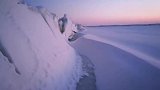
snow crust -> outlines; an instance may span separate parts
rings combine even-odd
[[[71,30],[75,29],[73,24],[70,22],[64,35],[61,34],[58,26],[57,17],[55,14],[50,12],[46,9],[42,7],[35,7],[29,6],[19,3],[17,4],[18,0],[1,0],[0,3],[0,89],[3,90],[75,90],[76,84],[79,80],[82,74],[81,58],[68,43],[67,39]]]

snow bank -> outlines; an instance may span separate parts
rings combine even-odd
[[[52,13],[41,7],[33,7],[21,4],[17,4],[18,0],[1,0],[0,3],[0,60],[0,86],[1,90],[73,90],[76,88],[76,84],[80,78],[82,69],[81,68],[81,58],[76,53],[69,45],[66,41],[65,37],[60,33],[57,20],[56,15]],[[68,28],[74,25],[69,23]],[[69,31],[64,34],[68,36]]]
[[[65,35],[66,39],[71,38],[73,38],[71,37],[75,34],[73,33],[78,31],[75,24],[73,23],[72,22],[69,18],[67,25],[66,24],[66,28],[64,33],[64,37]]]

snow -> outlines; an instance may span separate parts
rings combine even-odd
[[[94,34],[95,33],[99,35],[97,36],[101,36],[99,37],[93,36],[95,35],[89,35],[85,37],[87,38],[92,38],[97,40],[95,41],[98,41],[109,44],[121,49],[134,55],[142,59],[147,61],[149,63],[159,68],[160,68],[160,60],[159,62],[160,56],[159,58],[160,54],[159,53],[160,43],[158,39],[160,34],[159,29],[160,26],[158,25],[154,26],[148,26],[142,27],[138,26],[122,27],[114,27],[116,28],[110,27],[109,29],[113,28],[112,29],[114,30],[109,31],[107,27],[107,31],[101,31],[104,33],[99,33],[95,30]],[[105,35],[102,35],[103,34]]]
[[[114,26],[92,27],[84,27],[79,24],[75,25],[68,17],[68,21],[65,32],[61,35],[58,24],[58,16],[51,12],[41,6],[34,7],[29,5],[23,0],[1,0],[0,3],[0,89],[3,90],[77,90],[85,89],[90,90],[159,90],[160,88],[160,43],[159,39],[160,37],[160,25],[132,26]],[[78,32],[75,34],[73,33]],[[67,41],[70,40],[71,42]]]
[[[86,27],[87,30],[81,33],[86,35],[84,35],[74,42],[72,42],[72,46],[81,54],[86,56],[92,61],[95,66],[95,70],[96,80],[98,90],[159,90],[160,88],[160,77],[159,79],[160,73],[160,59],[159,55],[160,49],[160,40],[159,42],[160,34],[160,25],[150,25],[152,26],[147,25],[149,26],[119,26],[97,27]]]
[[[86,35],[85,38],[90,39],[101,42],[108,44],[123,50],[131,54],[137,56],[135,57],[141,58],[141,59],[146,61],[147,62],[160,69],[160,63],[159,59],[153,57],[149,55],[145,54],[145,52],[141,52],[135,49],[125,46],[115,42],[111,41],[107,39],[100,38],[92,35]]]
[[[75,23],[74,25],[70,19],[69,18],[68,23],[66,27],[66,31],[64,32],[64,36],[68,38],[65,39],[71,38],[73,36],[74,32],[77,32],[78,31],[75,25]]]
[[[79,80],[82,74],[81,58],[71,46],[67,43],[67,39],[69,35],[69,31],[65,32],[65,35],[62,35],[59,30],[57,16],[53,13],[50,12],[46,9],[42,7],[33,7],[18,3],[17,5],[18,0],[1,0],[0,3],[0,41],[0,86],[1,90],[75,90],[76,84]],[[73,28],[73,24],[70,22],[68,25],[68,31],[71,28]]]
[[[78,32],[81,32],[86,30],[84,26],[80,24],[76,24],[76,25]]]

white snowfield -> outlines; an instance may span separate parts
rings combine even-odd
[[[100,90],[160,90],[160,36],[160,25],[154,25],[148,26],[150,25],[146,26],[120,26],[98,27],[86,27],[87,31],[81,32],[86,35],[84,35],[76,41],[72,43],[73,47],[81,54],[86,56],[92,61],[95,66],[95,72],[97,84],[97,89]]]
[[[139,58],[140,58],[145,61],[160,69],[160,60],[149,55],[148,55],[144,52],[139,51],[133,48],[131,48],[128,46],[126,46],[122,44],[112,41],[106,38],[105,39],[92,35],[85,35],[84,37],[87,39],[95,40],[96,41],[111,45],[115,47],[125,51]]]
[[[62,35],[59,30],[57,19],[57,16],[54,14],[41,7],[33,7],[18,3],[18,0],[1,0],[0,3],[0,90],[75,90],[76,84],[79,80],[82,74],[81,58],[67,42],[68,37],[72,32],[75,28],[74,24],[70,21],[69,21],[66,32]]]
[[[158,53],[160,50],[159,51],[160,45],[159,47],[160,43],[159,39],[160,37],[160,25],[155,25],[157,26],[146,26],[142,27],[134,26],[122,29],[121,28],[117,29],[119,28],[114,29],[114,28],[110,31],[104,31],[103,29],[105,28],[100,28],[100,30],[102,29],[103,30],[102,33],[101,33],[97,30],[96,30],[92,32],[97,34],[89,35],[89,34],[83,37],[94,40],[108,44],[112,45],[113,46],[123,50],[136,56],[137,57],[142,59],[156,67],[160,69],[160,54]]]

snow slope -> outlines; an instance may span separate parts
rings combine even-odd
[[[72,43],[73,47],[81,54],[86,56],[92,61],[95,66],[95,71],[97,82],[97,86],[98,90],[159,90],[160,88],[160,77],[159,79],[160,73],[160,59],[159,55],[160,49],[160,40],[159,42],[160,34],[160,25],[155,25],[153,26],[126,26],[94,27],[87,27],[87,30],[82,33],[86,35],[84,35],[76,41]]]
[[[67,42],[69,42],[66,39],[68,34],[62,35],[59,30],[57,19],[56,15],[41,7],[35,7],[29,6],[22,4],[17,4],[18,0],[1,0],[0,3],[0,89],[3,90],[75,90],[77,83],[82,74],[81,58]],[[74,25],[70,22],[67,29],[71,31],[70,27]]]

